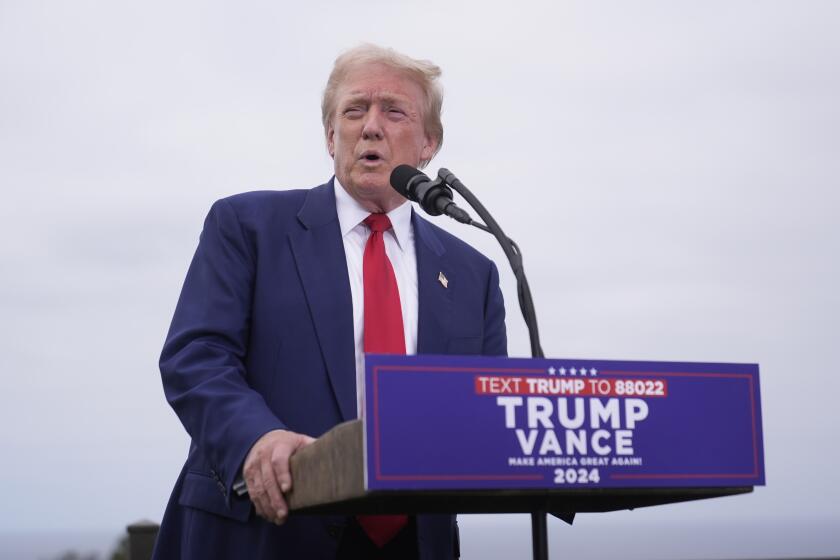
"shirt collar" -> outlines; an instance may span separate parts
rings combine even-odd
[[[343,238],[371,214],[344,189],[336,176],[334,180],[335,187],[336,209],[342,236]],[[400,249],[404,251],[410,241],[412,208],[407,199],[403,204],[387,213],[392,225],[392,229]]]

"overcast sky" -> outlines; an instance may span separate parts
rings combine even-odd
[[[807,1],[513,2],[128,2],[0,0],[0,450],[4,496],[0,503],[0,534],[46,531],[120,531],[125,524],[143,517],[158,521],[187,451],[188,438],[163,397],[156,361],[205,215],[214,199],[244,190],[310,187],[332,175],[320,125],[319,96],[337,53],[366,40],[437,62],[443,69],[445,143],[429,170],[448,166],[476,193],[523,249],[547,355],[560,358],[756,362],[760,363],[768,485],[746,496],[578,518],[574,527],[550,523],[552,558],[744,558],[840,554],[838,469],[840,321],[840,193],[840,3]],[[527,516],[464,516],[461,523],[466,558],[527,557],[530,537]],[[499,262],[508,310],[511,355],[527,356],[528,346],[511,276],[492,237],[437,220]]]

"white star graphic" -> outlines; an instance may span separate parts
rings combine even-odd
[[[548,370],[547,370],[550,375],[555,375],[556,371],[554,367],[549,367]]]
[[[575,376],[577,372],[576,368],[572,367],[571,369],[570,367],[570,374],[573,376]]]
[[[559,370],[559,372],[561,376],[565,376],[566,372],[566,369],[563,367],[562,366]]]
[[[590,371],[591,376],[596,376],[596,375],[598,371],[596,368],[591,368]]]
[[[587,369],[585,368],[580,368],[579,373],[581,374],[579,375],[586,376],[587,374]]]

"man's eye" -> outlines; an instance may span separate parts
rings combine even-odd
[[[351,107],[344,110],[344,115],[348,117],[357,117],[362,115],[363,111],[360,107]]]

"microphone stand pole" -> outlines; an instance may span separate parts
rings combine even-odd
[[[528,330],[532,357],[543,358],[544,356],[540,343],[535,309],[531,293],[524,270],[521,251],[514,241],[507,237],[493,217],[469,189],[448,169],[441,168],[438,173],[438,177],[463,197],[470,205],[484,222],[483,224],[470,220],[471,225],[490,233],[496,237],[509,261],[517,281],[517,291],[520,308]],[[543,507],[531,512],[533,557],[536,560],[548,560],[547,515],[547,509]]]

